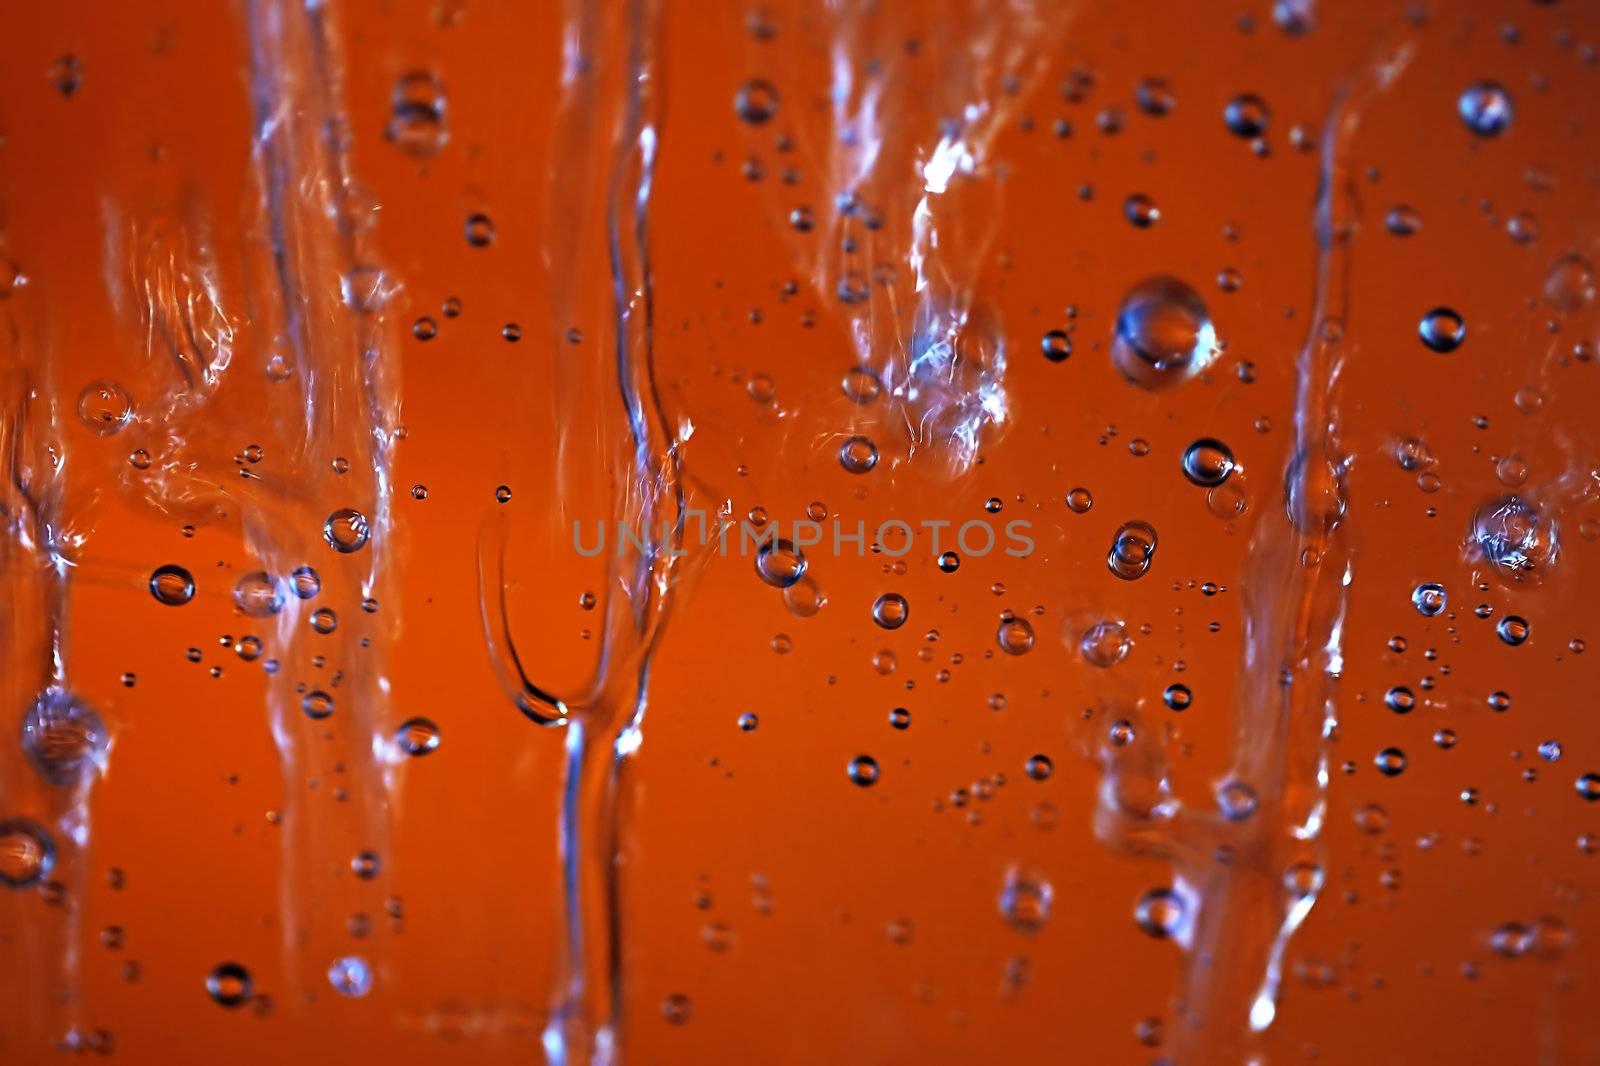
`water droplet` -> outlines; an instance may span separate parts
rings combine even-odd
[[[1158,77],[1149,77],[1140,81],[1135,90],[1135,101],[1143,112],[1154,117],[1161,117],[1170,113],[1176,105],[1176,96],[1167,81]]]
[[[51,688],[41,695],[23,715],[21,733],[22,748],[39,775],[54,785],[74,785],[98,767],[103,767],[105,755],[110,743],[109,735],[100,717],[84,702],[69,692],[58,688]]]
[[[760,125],[769,121],[775,114],[778,108],[779,99],[777,90],[767,82],[760,79],[747,82],[738,91],[735,98],[735,110],[741,120],[752,125]]]
[[[323,536],[328,545],[339,553],[351,553],[359,550],[367,544],[370,534],[368,520],[362,512],[349,508],[342,508],[329,515],[323,528]]]
[[[1185,451],[1182,460],[1182,468],[1185,475],[1193,484],[1209,488],[1222,484],[1235,470],[1235,461],[1230,449],[1223,442],[1210,438],[1202,438],[1191,443]]]
[[[674,993],[665,997],[661,1006],[662,1017],[670,1024],[675,1025],[683,1025],[690,1019],[692,1012],[692,1001],[686,995]]]
[[[1374,760],[1376,768],[1386,776],[1395,776],[1403,772],[1407,764],[1407,760],[1403,751],[1394,747],[1389,747],[1378,752]]]
[[[792,542],[784,539],[775,538],[762,541],[755,560],[756,571],[763,581],[776,588],[785,589],[797,583],[805,573],[807,564],[803,552]]]
[[[1185,923],[1187,909],[1182,898],[1171,887],[1158,887],[1145,892],[1137,902],[1134,914],[1138,927],[1149,936],[1162,939],[1174,937],[1180,933]]]
[[[1477,510],[1473,520],[1472,539],[1484,558],[1502,578],[1518,582],[1525,580],[1539,581],[1555,564],[1559,554],[1558,532],[1553,519],[1542,515],[1530,502],[1516,495],[1507,495]]]
[[[1516,615],[1506,615],[1500,619],[1496,626],[1496,630],[1499,637],[1505,644],[1512,646],[1519,646],[1527,640],[1531,632],[1531,627],[1525,619]]]
[[[1236,780],[1232,780],[1222,785],[1217,792],[1218,807],[1226,819],[1233,821],[1245,821],[1256,813],[1259,801],[1256,791],[1249,784]]]
[[[879,596],[872,607],[872,616],[877,625],[887,630],[899,629],[909,618],[909,605],[905,597],[897,593],[886,593]]]
[[[1069,509],[1078,514],[1088,513],[1093,504],[1092,495],[1088,489],[1081,487],[1077,487],[1068,492],[1065,501]]]
[[[1434,352],[1449,353],[1459,347],[1466,337],[1466,328],[1463,320],[1455,311],[1444,307],[1438,307],[1426,313],[1419,323],[1419,335],[1424,344]]]
[[[302,709],[307,716],[314,720],[327,719],[334,711],[334,700],[332,696],[321,690],[313,690],[302,697]]]
[[[1048,780],[1053,775],[1053,762],[1048,756],[1041,754],[1035,754],[1028,759],[1025,765],[1025,770],[1029,778],[1038,781]]]
[[[1559,311],[1568,312],[1574,311],[1593,300],[1595,293],[1595,283],[1592,269],[1588,260],[1578,254],[1567,254],[1557,259],[1546,278],[1544,292],[1546,300]]]
[[[872,470],[877,464],[879,456],[877,446],[865,436],[855,435],[846,439],[841,446],[839,452],[840,463],[846,471],[855,474],[863,474]]]
[[[363,997],[370,991],[373,981],[373,974],[370,966],[362,956],[351,955],[335,959],[328,969],[328,978],[331,985],[341,994],[351,997]]]
[[[847,371],[841,382],[841,389],[846,397],[858,405],[870,404],[880,396],[882,391],[882,383],[878,373],[865,365],[858,365]]]
[[[1139,228],[1149,228],[1162,217],[1159,208],[1149,196],[1135,193],[1128,196],[1124,204],[1124,213],[1129,222]]]
[[[880,770],[877,761],[869,755],[859,755],[850,761],[847,770],[850,780],[858,786],[867,787],[874,785],[879,780]]]
[[[1575,784],[1576,791],[1584,800],[1593,802],[1600,799],[1600,774],[1589,772],[1583,774],[1576,779]]]
[[[1086,661],[1099,668],[1111,668],[1124,659],[1131,648],[1132,643],[1123,624],[1119,621],[1101,621],[1093,624],[1084,632],[1079,642],[1080,652]]]
[[[236,1008],[245,1004],[252,996],[253,986],[251,977],[247,969],[238,963],[226,962],[216,966],[207,977],[205,983],[207,991],[214,1001],[226,1008]]]
[[[1449,599],[1443,586],[1436,583],[1422,583],[1413,590],[1412,602],[1419,613],[1426,617],[1435,617],[1443,611]]]
[[[1390,209],[1385,218],[1385,226],[1391,234],[1400,237],[1408,237],[1416,233],[1420,230],[1422,223],[1420,216],[1413,208],[1408,205],[1400,204]]]
[[[1186,710],[1192,703],[1192,692],[1187,685],[1180,683],[1174,683],[1167,686],[1163,693],[1163,701],[1169,709],[1180,712]]]
[[[1054,889],[1042,874],[1013,867],[1008,870],[999,900],[999,912],[1008,924],[1020,931],[1031,934],[1043,927],[1050,915]]]
[[[1199,374],[1208,367],[1218,351],[1216,334],[1206,307],[1196,290],[1172,277],[1154,277],[1138,284],[1124,297],[1116,322],[1111,354],[1113,365],[1131,382],[1153,391],[1171,388]]]
[[[1462,119],[1473,133],[1485,137],[1497,136],[1509,126],[1513,117],[1513,105],[1509,93],[1500,85],[1491,81],[1484,81],[1467,88],[1458,99],[1458,110]]]
[[[1112,573],[1125,580],[1136,580],[1149,570],[1156,549],[1157,537],[1153,527],[1143,521],[1134,520],[1125,523],[1119,528],[1107,557],[1107,566]]]
[[[1403,686],[1394,686],[1386,693],[1385,702],[1389,709],[1399,714],[1409,713],[1415,706],[1415,697],[1409,689]]]
[[[997,633],[997,643],[1004,653],[1015,656],[1024,654],[1032,648],[1035,638],[1032,626],[1026,619],[1012,615],[1008,612],[1002,616]]]
[[[77,411],[82,423],[98,436],[104,437],[113,435],[121,430],[132,420],[133,404],[130,396],[120,383],[105,378],[88,383],[80,393],[77,402]]]
[[[1252,139],[1260,136],[1264,133],[1270,117],[1267,105],[1258,97],[1252,94],[1242,94],[1229,101],[1224,110],[1224,119],[1228,129],[1241,138]]]
[[[1070,335],[1061,330],[1050,330],[1043,335],[1042,344],[1042,351],[1047,360],[1056,363],[1064,362],[1072,354],[1072,345]]]
[[[315,597],[321,591],[321,584],[320,577],[314,569],[308,566],[301,566],[293,571],[290,576],[290,589],[298,599],[306,600]]]
[[[168,564],[160,567],[153,571],[148,583],[151,594],[160,603],[170,606],[181,606],[187,604],[193,598],[195,591],[195,583],[189,571],[180,566]]]
[[[24,888],[36,884],[49,874],[55,863],[55,846],[49,833],[36,823],[25,819],[0,819],[0,881],[13,888]]]
[[[263,618],[278,613],[283,607],[285,596],[277,581],[263,571],[244,574],[236,584],[234,591],[234,601],[239,610],[250,617]]]
[[[436,155],[447,141],[448,133],[446,122],[446,96],[442,85],[432,73],[425,71],[412,71],[399,76],[392,96],[391,115],[386,131],[387,139],[402,151],[416,158],[426,159]]]
[[[351,857],[351,868],[356,877],[365,881],[376,879],[381,867],[381,858],[376,852],[369,850],[364,850]]]
[[[425,717],[417,716],[403,721],[395,732],[395,743],[402,752],[411,757],[423,757],[438,749],[441,741],[441,735],[438,727],[432,720]]]
[[[489,246],[495,238],[495,228],[492,220],[487,214],[476,213],[469,216],[466,220],[464,228],[465,237],[469,245],[476,248],[481,248]]]
[[[308,620],[308,624],[316,632],[323,635],[331,633],[337,628],[338,620],[336,612],[332,608],[324,607],[313,611]]]

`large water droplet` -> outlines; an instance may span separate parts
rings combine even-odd
[[[1194,288],[1175,278],[1162,276],[1149,279],[1135,286],[1124,299],[1117,318],[1111,352],[1113,364],[1130,381],[1152,391],[1171,388],[1201,373],[1217,355],[1217,337],[1204,302]]]

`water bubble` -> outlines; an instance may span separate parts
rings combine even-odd
[[[1083,634],[1079,642],[1079,650],[1085,660],[1092,665],[1101,668],[1111,668],[1124,659],[1133,645],[1125,627],[1120,621],[1109,620],[1093,623]]]
[[[1472,540],[1484,558],[1499,575],[1512,581],[1539,580],[1556,563],[1559,552],[1559,539],[1554,520],[1543,515],[1528,501],[1516,495],[1508,495],[1481,507],[1473,518]]]
[[[351,955],[335,959],[327,971],[329,982],[341,994],[351,997],[363,997],[370,991],[373,981],[372,968],[362,956]]]
[[[253,989],[252,979],[247,969],[238,963],[226,962],[216,966],[207,977],[205,983],[208,994],[220,1005],[227,1008],[237,1008],[250,1000]]]
[[[405,754],[411,757],[423,757],[438,749],[441,739],[439,727],[429,718],[417,716],[408,719],[400,724],[395,733],[395,745]]]
[[[767,82],[759,79],[747,82],[738,91],[735,98],[735,110],[741,120],[752,125],[760,125],[769,121],[777,112],[779,99],[777,90]]]
[[[1458,110],[1462,119],[1470,130],[1477,135],[1487,137],[1497,136],[1509,126],[1513,117],[1513,105],[1509,93],[1500,85],[1490,80],[1469,86],[1458,99]]]
[[[937,564],[941,572],[948,574],[956,572],[959,568],[961,560],[959,554],[954,551],[947,551],[940,554]]]
[[[36,823],[25,819],[0,819],[0,881],[13,888],[24,888],[36,884],[49,874],[55,863],[55,846],[49,833]]]
[[[1048,756],[1041,754],[1035,754],[1028,759],[1025,765],[1025,771],[1028,777],[1034,780],[1041,781],[1049,779],[1053,773],[1053,762]]]
[[[1162,939],[1170,938],[1179,934],[1183,927],[1187,916],[1187,908],[1181,896],[1170,887],[1158,887],[1148,891],[1141,896],[1136,905],[1134,915],[1138,927],[1149,936]]]
[[[1149,569],[1156,549],[1157,537],[1153,527],[1142,521],[1135,520],[1124,523],[1118,530],[1107,558],[1107,566],[1112,573],[1125,580],[1134,580],[1140,577]]]
[[[1496,631],[1500,639],[1506,644],[1512,646],[1519,646],[1527,640],[1531,632],[1531,627],[1525,619],[1516,615],[1506,615],[1500,619],[1496,626]]]
[[[880,770],[877,761],[869,755],[858,755],[848,763],[847,772],[850,780],[858,786],[863,787],[868,787],[875,784],[879,780]]]
[[[1419,322],[1419,335],[1423,343],[1434,352],[1449,353],[1458,348],[1465,339],[1466,329],[1464,322],[1459,314],[1447,307],[1437,307],[1426,313]]]
[[[1575,784],[1576,791],[1584,800],[1593,802],[1600,799],[1600,774],[1589,772],[1583,774],[1576,779]]]
[[[863,474],[869,472],[877,465],[879,455],[877,447],[868,437],[855,435],[846,439],[841,446],[839,452],[840,463],[846,471],[855,474]]]
[[[400,76],[392,93],[391,115],[386,131],[387,139],[402,151],[416,158],[425,159],[436,155],[446,142],[448,135],[446,123],[446,96],[442,85],[432,73],[425,71],[411,71]]]
[[[1252,94],[1241,94],[1228,102],[1224,109],[1224,119],[1229,130],[1239,137],[1251,139],[1261,136],[1265,131],[1270,117],[1268,108],[1264,101]]]
[[[872,607],[872,616],[877,625],[887,630],[899,629],[909,618],[909,604],[905,597],[897,593],[886,593],[879,596]]]
[[[338,620],[336,612],[332,608],[324,607],[312,612],[307,622],[315,632],[324,635],[330,634],[337,628]]]
[[[1222,484],[1235,470],[1234,457],[1226,444],[1213,438],[1202,438],[1191,443],[1185,451],[1182,460],[1182,470],[1189,481],[1196,485],[1209,488]]]
[[[1375,757],[1374,762],[1377,769],[1386,776],[1395,776],[1403,772],[1407,764],[1407,760],[1403,751],[1393,746],[1380,750]]]
[[[1558,761],[1561,757],[1563,749],[1559,741],[1553,740],[1544,740],[1538,747],[1538,754],[1547,761],[1553,762]]]
[[[1078,487],[1069,491],[1066,496],[1065,501],[1069,509],[1078,514],[1083,514],[1089,511],[1093,504],[1093,496],[1087,488]]]
[[[302,697],[301,705],[304,712],[308,717],[314,720],[327,719],[334,711],[334,698],[329,694],[321,690],[313,690]]]
[[[1052,885],[1042,874],[1013,867],[1008,870],[999,900],[999,912],[1008,924],[1025,933],[1034,933],[1044,926],[1050,915],[1053,893]]]
[[[111,740],[102,720],[87,704],[69,692],[58,688],[51,688],[42,694],[23,715],[20,745],[39,775],[51,784],[70,785],[80,781],[97,767],[102,767]]]
[[[339,553],[352,553],[367,545],[370,533],[367,517],[359,511],[349,508],[342,508],[329,515],[323,527],[323,536],[328,545]]]
[[[242,660],[249,662],[259,658],[263,650],[262,642],[259,637],[252,635],[245,635],[239,639],[235,646],[235,651]]]
[[[195,591],[195,584],[190,572],[181,566],[170,564],[159,567],[153,571],[148,583],[151,594],[160,603],[170,606],[181,606],[187,604],[193,598]]]
[[[807,564],[803,552],[792,542],[786,539],[775,538],[762,541],[755,560],[756,571],[763,581],[776,588],[785,589],[795,584],[804,576]]]
[[[1065,361],[1072,354],[1072,345],[1070,335],[1061,330],[1050,330],[1043,335],[1042,344],[1042,351],[1047,360],[1056,363]]]
[[[1178,279],[1162,276],[1139,283],[1125,296],[1117,317],[1111,354],[1113,364],[1129,381],[1153,392],[1171,388],[1199,374],[1212,362],[1218,350],[1216,334],[1204,302],[1193,288]]]
[[[1192,703],[1192,693],[1189,687],[1181,683],[1174,683],[1167,686],[1163,693],[1163,701],[1169,709],[1180,712],[1186,710]]]
[[[896,707],[889,712],[889,721],[892,727],[898,730],[905,730],[911,726],[911,712],[904,708]]]
[[[121,430],[132,420],[133,404],[130,396],[120,383],[107,379],[99,379],[91,382],[83,388],[78,397],[77,410],[80,419],[95,435],[103,437],[114,435]]]
[[[1425,617],[1435,617],[1443,611],[1449,599],[1443,586],[1436,583],[1422,583],[1415,588],[1412,595],[1412,601],[1417,611]]]
[[[1032,648],[1035,637],[1031,624],[1025,619],[1006,612],[1002,617],[997,633],[997,643],[1004,653],[1015,656],[1024,654]]]

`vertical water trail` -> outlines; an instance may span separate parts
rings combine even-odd
[[[5,1038],[11,1048],[39,1047],[52,1040],[66,1050],[86,1047],[77,984],[90,839],[90,795],[96,778],[107,769],[112,738],[100,716],[71,690],[67,639],[70,580],[90,531],[83,518],[95,495],[70,487],[51,353],[27,343],[15,307],[28,296],[20,285],[0,305],[0,515],[5,523],[0,539],[0,633],[0,687],[13,742],[0,746],[0,878],[25,892],[0,892],[5,938],[17,957],[41,965],[24,983],[27,999],[16,1015],[27,1020]]]
[[[660,0],[616,0],[608,6],[573,0],[567,5],[561,111],[556,130],[557,153],[563,160],[547,191],[550,222],[547,246],[559,419],[552,517],[564,525],[567,487],[597,476],[612,488],[606,523],[617,540],[607,552],[598,660],[587,682],[566,698],[532,680],[541,667],[520,650],[508,621],[506,567],[509,518],[496,514],[485,526],[479,549],[480,601],[492,662],[512,703],[535,722],[565,726],[565,759],[559,830],[563,880],[558,909],[560,951],[553,997],[541,1042],[548,1062],[568,1066],[614,1063],[621,1060],[620,935],[617,857],[625,827],[627,761],[641,744],[650,662],[680,577],[685,501],[680,448],[693,430],[687,422],[669,423],[655,380],[649,212],[662,115],[659,48]],[[565,338],[585,299],[609,306],[608,346],[572,345]],[[604,233],[586,232],[584,175],[604,174]],[[596,238],[607,251],[603,266],[585,254]],[[579,432],[595,435],[589,443],[574,439]],[[594,411],[593,420],[578,419],[578,411]]]
[[[1253,531],[1240,583],[1244,599],[1243,647],[1235,703],[1236,736],[1231,769],[1217,784],[1220,805],[1247,794],[1250,810],[1235,800],[1234,815],[1183,808],[1169,796],[1165,763],[1149,742],[1102,750],[1107,769],[1096,827],[1104,838],[1129,850],[1169,858],[1174,868],[1174,889],[1186,916],[1175,937],[1192,956],[1177,1006],[1182,1019],[1173,1042],[1179,1062],[1260,1062],[1256,1038],[1276,1017],[1285,947],[1318,899],[1324,878],[1325,850],[1320,841],[1328,789],[1327,739],[1337,720],[1337,683],[1342,670],[1342,630],[1355,559],[1344,527],[1348,472],[1353,460],[1340,443],[1339,384],[1345,352],[1351,248],[1359,217],[1352,147],[1366,108],[1406,69],[1413,45],[1387,44],[1335,101],[1325,128],[1314,222],[1317,264],[1311,327],[1296,366],[1295,443],[1284,476],[1284,512],[1264,512]]]
[[[818,178],[802,175],[798,194],[811,222],[783,225],[822,302],[843,322],[860,363],[879,378],[890,401],[882,416],[854,410],[849,431],[902,441],[905,461],[920,455],[927,469],[955,477],[971,468],[981,444],[1008,421],[1005,333],[998,311],[978,287],[1000,221],[1003,184],[992,150],[995,140],[1046,69],[1049,53],[1075,14],[1075,5],[1034,0],[948,0],[935,10],[825,0],[808,18],[796,10],[791,31],[799,35],[815,24],[824,36],[828,101],[817,130],[802,103],[817,94],[810,71],[796,70],[779,77],[783,98],[795,101],[779,122],[756,125],[791,135]],[[806,50],[797,42],[771,51],[758,35],[758,71]],[[903,460],[891,452],[889,467]],[[798,195],[785,181],[785,196]]]
[[[249,48],[262,250],[267,260],[257,287],[268,296],[254,315],[266,344],[266,376],[298,399],[297,423],[271,426],[289,461],[278,476],[265,476],[242,512],[247,545],[279,585],[282,607],[273,614],[283,668],[268,680],[269,714],[280,757],[285,797],[280,876],[285,977],[292,993],[317,984],[344,945],[331,923],[309,920],[339,892],[370,907],[377,885],[356,886],[350,863],[357,853],[371,850],[387,864],[394,761],[388,738],[389,683],[385,674],[385,649],[399,628],[391,596],[394,545],[389,471],[398,422],[398,402],[385,304],[392,294],[391,281],[378,265],[370,208],[354,192],[335,41],[324,6],[316,0],[246,0],[242,15]],[[332,637],[313,633],[307,624],[311,603],[335,607],[341,622]],[[308,564],[316,570],[322,588],[311,598],[285,581],[288,573]],[[315,721],[302,707],[326,690],[334,714]],[[334,664],[332,675],[319,672],[324,659]]]

